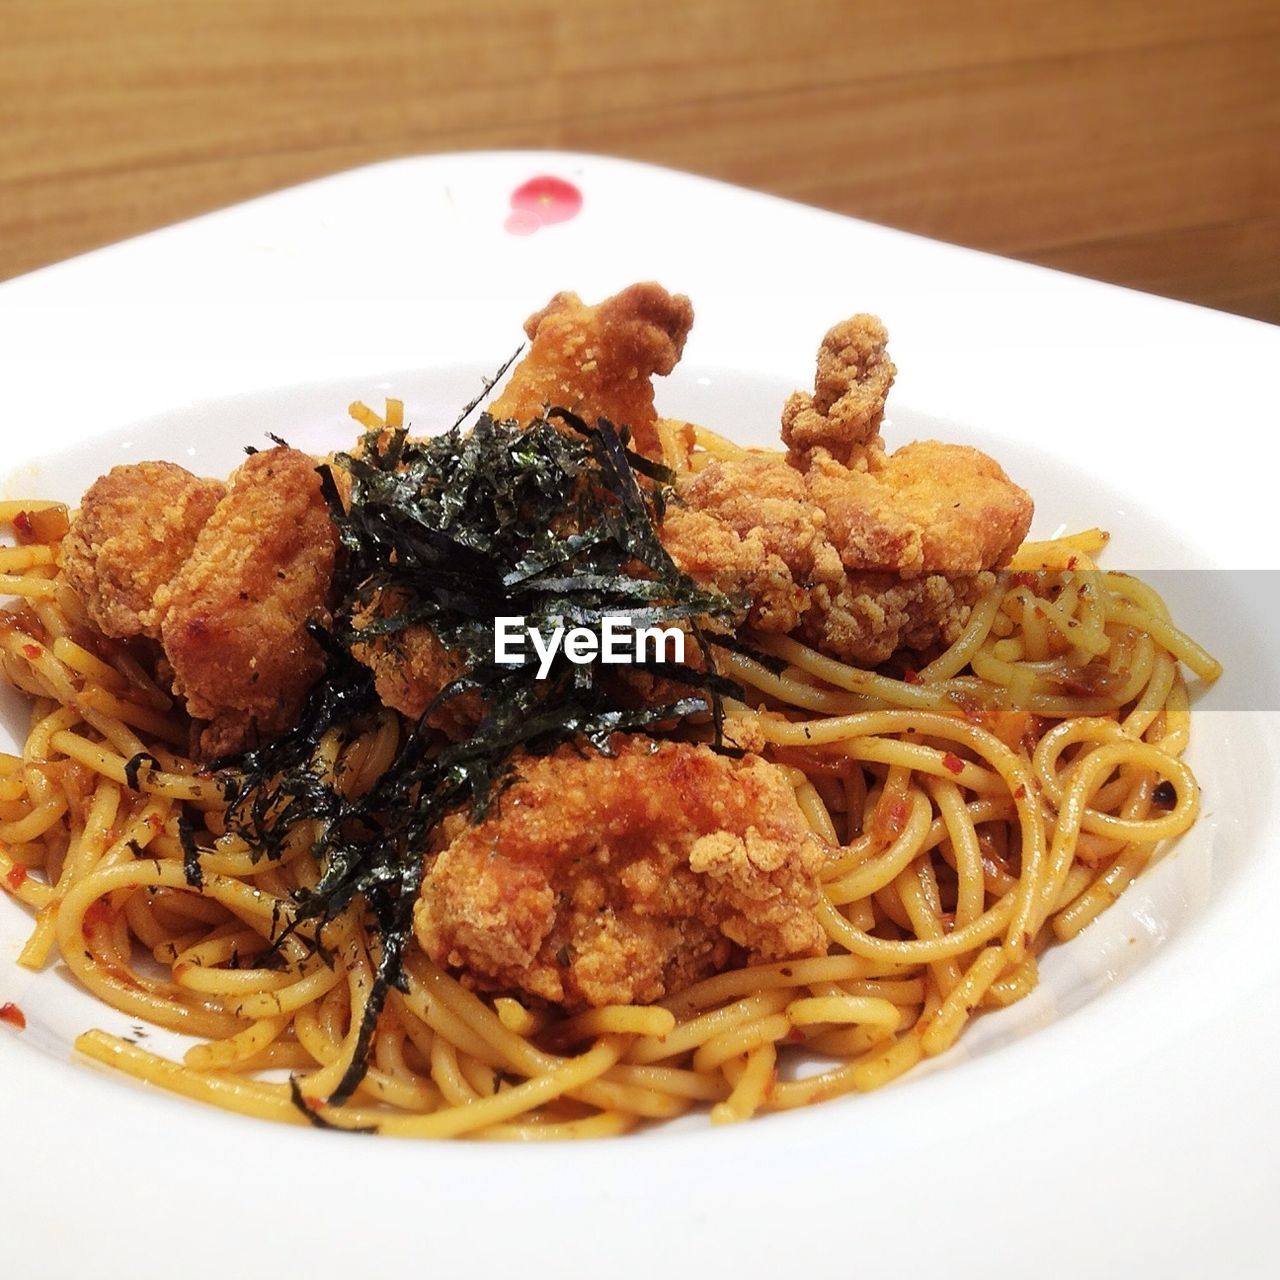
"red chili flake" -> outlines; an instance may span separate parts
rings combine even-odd
[[[25,1030],[27,1024],[25,1016],[20,1008],[11,1001],[0,1005],[0,1022],[5,1022],[19,1030]]]
[[[39,659],[42,655],[42,650],[39,645],[32,643],[27,643],[22,646],[22,652],[25,657],[33,661]]]
[[[799,1028],[793,1027],[787,1034],[785,1038],[787,1042],[794,1044],[804,1043],[806,1039],[805,1033]]]
[[[896,839],[904,826],[907,817],[908,807],[904,799],[894,799],[886,805],[883,795],[872,818],[872,830],[879,841],[887,844]]]
[[[1019,571],[1011,575],[1011,580],[1012,584],[1018,586],[1033,587],[1037,585],[1040,576],[1034,571]]]
[[[966,720],[975,725],[983,725],[990,717],[990,710],[978,700],[962,691],[953,691],[947,695],[949,701],[959,708]]]
[[[1013,793],[1013,797],[1016,799],[1021,799],[1026,797],[1026,789],[1024,784],[1020,784]]]
[[[908,684],[915,685],[920,682],[920,677],[918,671],[908,666],[904,671],[903,676],[903,681]]]
[[[13,525],[19,540],[30,540],[33,534],[30,514],[25,511],[20,511],[13,517]]]
[[[1075,569],[1078,563],[1078,557],[1073,555],[1068,559],[1067,564],[1068,571]]]
[[[27,879],[28,871],[24,865],[19,864],[15,864],[8,872],[5,877],[5,881],[9,888],[15,891],[19,889]]]
[[[958,774],[963,771],[964,763],[962,759],[951,751],[947,751],[943,757],[943,764],[948,770],[954,774]]]

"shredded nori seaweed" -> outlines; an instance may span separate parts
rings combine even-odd
[[[183,866],[185,879],[191,887],[198,890],[202,888],[204,883],[203,871],[200,861],[200,850],[196,842],[190,818],[185,811],[179,811],[177,826],[179,839],[183,852]]]
[[[733,753],[722,739],[722,697],[742,695],[738,686],[717,674],[708,632],[727,633],[741,613],[740,603],[700,586],[674,564],[657,535],[671,474],[628,448],[629,431],[557,408],[525,428],[482,414],[469,432],[461,427],[469,408],[449,432],[416,440],[404,428],[368,432],[359,450],[335,456],[332,466],[346,473],[341,486],[328,465],[318,468],[341,547],[332,627],[311,627],[328,667],[293,730],[232,760],[216,761],[227,808],[226,827],[244,838],[257,856],[278,857],[298,821],[317,823],[314,852],[322,871],[315,886],[296,893],[290,920],[274,939],[274,951],[291,935],[318,949],[323,927],[359,898],[376,948],[374,977],[351,1066],[329,1100],[337,1104],[349,1098],[364,1075],[373,1031],[390,988],[405,989],[403,960],[431,833],[445,815],[464,806],[479,821],[512,778],[516,753],[544,754],[571,742],[608,754],[617,732],[669,733],[687,717],[711,717],[715,749]],[[366,727],[379,706],[370,670],[352,656],[352,646],[378,637],[393,647],[407,628],[425,626],[466,662],[463,674],[441,690],[417,722],[406,725],[396,758],[366,796],[345,798],[316,764],[317,747],[332,729],[349,739]],[[650,663],[642,669],[672,692],[650,705],[603,663],[575,664],[560,649],[546,678],[538,679],[536,653],[519,663],[494,662],[494,618],[518,615],[547,635],[559,624],[596,629],[609,616],[626,615],[635,627],[684,625],[699,647],[702,664]],[[466,739],[451,743],[427,724],[434,711],[467,694],[480,719]],[[183,841],[188,879],[200,875],[198,856]],[[395,608],[379,613],[378,600],[393,599]]]
[[[127,760],[124,767],[126,783],[130,790],[140,792],[139,779],[139,773],[144,763],[148,764],[151,769],[160,769],[160,761],[149,752],[140,751]]]
[[[302,1091],[296,1076],[290,1075],[289,1080],[290,1100],[293,1106],[303,1114],[312,1126],[320,1129],[368,1135],[378,1133],[377,1125],[341,1125],[328,1120],[310,1105]]]

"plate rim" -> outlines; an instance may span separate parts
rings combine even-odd
[[[46,1073],[24,1060],[38,1057],[0,1035],[0,1058],[8,1087],[0,1096],[0,1129],[23,1146],[55,1153],[43,1168],[9,1158],[0,1161],[0,1203],[23,1206],[28,1226],[7,1232],[3,1251],[32,1259],[47,1246],[40,1234],[51,1220],[34,1195],[35,1172],[49,1176],[53,1162],[75,1149],[73,1127],[90,1130],[104,1150],[83,1155],[74,1175],[87,1205],[91,1186],[111,1167],[141,1180],[180,1224],[181,1186],[156,1186],[140,1150],[127,1148],[128,1136],[164,1128],[179,1129],[211,1159],[230,1162],[240,1148],[279,1148],[291,1161],[310,1164],[314,1154],[331,1148],[293,1145],[322,1142],[340,1145],[342,1167],[355,1178],[363,1171],[392,1168],[410,1190],[435,1196],[433,1226],[462,1258],[467,1244],[496,1258],[502,1247],[467,1194],[444,1184],[453,1167],[484,1177],[510,1202],[503,1204],[515,1245],[522,1231],[531,1231],[554,1197],[535,1195],[519,1201],[523,1178],[575,1164],[571,1185],[604,1229],[625,1230],[659,1207],[670,1216],[662,1243],[717,1266],[733,1259],[748,1275],[785,1256],[747,1220],[767,1207],[780,1216],[778,1236],[788,1237],[792,1255],[820,1274],[831,1260],[821,1241],[797,1242],[793,1232],[804,1225],[812,1205],[841,1203],[830,1185],[803,1203],[772,1202],[768,1193],[734,1197],[707,1191],[698,1178],[720,1176],[744,1162],[784,1159],[788,1150],[800,1150],[824,1178],[843,1168],[852,1185],[886,1216],[877,1224],[864,1224],[871,1259],[892,1259],[894,1238],[909,1220],[891,1208],[908,1183],[872,1188],[865,1155],[851,1161],[828,1132],[825,1118],[839,1113],[829,1108],[711,1135],[674,1133],[625,1144],[627,1160],[620,1160],[616,1141],[538,1150],[460,1145],[371,1144],[378,1156],[361,1155],[357,1139],[248,1122],[166,1097],[158,1109],[146,1090],[122,1091],[112,1082],[79,1069],[87,1084],[68,1101],[58,1085],[65,1072]],[[1162,327],[1225,343],[1248,331],[1253,350],[1280,353],[1280,328],[1147,296],[927,240],[704,179],[636,163],[555,151],[466,153],[389,160],[320,179],[91,252],[0,285],[0,338],[43,308],[74,308],[79,275],[86,290],[102,288],[102,280],[139,270],[154,246],[223,229],[238,219],[252,224],[260,213],[273,220],[293,202],[325,199],[368,180],[404,177],[411,185],[428,182],[427,171],[437,171],[455,183],[495,173],[503,180],[532,164],[586,168],[594,180],[633,191],[688,191],[688,203],[696,205],[714,187],[717,203],[728,199],[769,229],[782,220],[813,227],[822,219],[826,234],[851,237],[850,243],[882,247],[892,241],[907,258],[919,252],[936,262],[938,254],[994,271],[1004,283],[1011,264],[1032,293],[1085,292],[1117,306],[1116,294],[1137,302],[1138,313],[1172,316]],[[1017,1045],[911,1084],[908,1092],[928,1091],[897,1155],[936,1158],[947,1136],[973,1138],[981,1129],[970,1109],[1003,1105],[1026,1124],[1056,1132],[1026,1085],[1009,1082],[1008,1060],[1015,1056],[1046,1088],[1050,1085],[1089,1114],[1089,1107],[1066,1062],[1050,1053],[1069,1021],[1103,1019],[1102,1030],[1125,1020],[1096,1008],[1139,1001],[1143,1008],[1161,1008],[1167,1018],[1146,1048],[1145,1057],[1178,1044],[1175,1016],[1181,1001],[1197,989],[1173,984],[1188,981],[1188,959],[1161,952],[1115,991]],[[1280,1117],[1247,1115],[1257,1095],[1243,1084],[1237,1097],[1221,1096],[1214,1101],[1216,1123],[1238,1147],[1239,1159],[1214,1190],[1220,1203],[1225,1189],[1237,1194],[1242,1205],[1258,1203],[1258,1170],[1266,1168],[1263,1146],[1280,1147]],[[1197,1257],[1222,1256],[1198,1253],[1195,1232],[1159,1236],[1162,1222],[1138,1220],[1132,1241],[1114,1243],[1134,1258],[1165,1258],[1174,1270],[1191,1274]],[[1247,937],[1221,938],[1221,922],[1214,923],[1213,945],[1239,965],[1254,967],[1235,1004],[1263,994],[1269,978],[1280,976],[1280,963]],[[1078,1151],[1030,1161],[1030,1174],[1045,1181],[1048,1197],[1069,1191],[1072,1179],[1086,1175],[1090,1163]],[[1239,1079],[1260,1082],[1280,1061],[1280,1035],[1269,1029],[1251,1043],[1248,1055],[1230,1057]],[[341,1237],[341,1223],[316,1217],[311,1245],[332,1251],[318,1263],[320,1274],[334,1274],[355,1255]],[[861,1132],[885,1137],[893,1131],[883,1112],[894,1109],[893,1090],[858,1100]],[[1223,1044],[1180,1046],[1182,1077],[1194,1079],[1211,1054],[1223,1055]],[[1235,899],[1279,884],[1275,870],[1259,858],[1259,873],[1236,887]],[[67,1258],[89,1257],[103,1239],[66,1235]],[[672,1198],[700,1191],[706,1211],[701,1217]],[[412,1214],[414,1198],[402,1189],[389,1199],[398,1210]],[[904,1178],[910,1163],[887,1161],[884,1179]],[[50,368],[76,360],[73,350],[47,354]],[[1143,1170],[1143,1162],[1117,1152],[1117,1168]],[[192,1275],[213,1274],[215,1258],[195,1261]],[[62,1112],[62,1131],[49,1138],[47,1116]],[[110,1214],[88,1214],[101,1232],[110,1228]],[[566,1255],[578,1264],[589,1258],[591,1250],[569,1248]],[[297,1243],[296,1231],[283,1231],[271,1246]],[[963,1079],[966,1097],[957,1104],[951,1080]],[[237,1126],[247,1123],[266,1137],[255,1141]],[[1172,970],[1173,979],[1153,983],[1152,971]],[[0,370],[0,395],[16,381]],[[1058,1221],[1043,1214],[1027,1216],[1027,1224]],[[976,1159],[974,1171],[991,1173],[993,1164]],[[992,1155],[998,1157],[1007,1136],[991,1142]],[[640,1270],[639,1259],[623,1260],[622,1270]],[[21,403],[34,403],[29,388],[19,387]],[[1132,1100],[1137,1114],[1145,1100],[1139,1087]],[[1218,1026],[1224,1016],[1219,1008],[1205,1024]],[[1236,1260],[1247,1266],[1258,1261],[1245,1252]],[[127,1254],[107,1251],[115,1266]],[[1245,1236],[1243,1247],[1259,1244],[1256,1236]],[[732,1221],[738,1234],[716,1228]],[[1269,750],[1280,751],[1280,737],[1269,742]],[[988,1253],[980,1261],[987,1270],[994,1256]],[[973,1275],[962,1259],[955,1270]],[[652,1189],[665,1181],[667,1190],[659,1196]]]

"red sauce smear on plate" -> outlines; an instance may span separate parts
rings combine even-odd
[[[539,175],[518,186],[510,197],[511,211],[504,224],[505,230],[514,235],[530,235],[545,226],[571,219],[581,210],[583,203],[582,193],[573,183],[552,175]]]

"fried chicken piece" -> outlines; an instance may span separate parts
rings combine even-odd
[[[824,337],[818,356],[814,395],[796,391],[785,404],[782,417],[782,436],[792,462],[803,469],[808,451],[820,446],[843,465],[856,469],[879,450],[879,433],[887,396],[897,372],[886,353],[888,334],[878,317],[860,313],[832,327]]]
[[[878,318],[860,313],[834,326],[824,337],[818,354],[814,394],[795,392],[782,409],[782,438],[789,448],[787,462],[806,475],[808,497],[826,512],[829,534],[846,568],[875,571],[969,573],[1006,564],[1027,532],[1033,504],[993,459],[972,448],[929,441],[910,443],[887,456],[879,433],[886,400],[897,370],[887,356],[887,332]],[[763,498],[779,483],[754,476],[750,487]]]
[[[528,423],[551,406],[567,407],[591,419],[602,417],[633,430],[633,447],[653,458],[687,457],[692,447],[692,428],[684,423],[655,416],[652,376],[670,373],[680,357],[694,316],[688,299],[650,282],[632,286],[594,307],[584,305],[575,293],[562,292],[526,321],[525,328],[532,345],[489,410],[496,419]],[[387,705],[417,719],[439,691],[466,669],[460,656],[449,652],[427,627],[415,626],[356,645],[354,655],[373,669],[380,699]],[[466,695],[433,712],[430,723],[457,738],[480,717],[479,700]],[[383,600],[352,620],[358,629],[386,611],[389,603]]]
[[[654,407],[653,376],[671,373],[679,359],[694,318],[688,297],[670,294],[654,282],[633,285],[594,307],[584,305],[576,294],[562,291],[524,324],[532,346],[514,370],[507,386],[488,408],[495,419],[527,423],[541,416],[550,405],[567,408],[591,420],[599,416],[632,429],[634,448],[652,458],[662,458],[662,442]],[[674,426],[685,431],[684,449],[691,447],[690,430],[681,423]]]
[[[836,582],[842,573],[838,555],[825,537],[825,521],[806,496],[805,477],[773,456],[754,456],[730,463],[713,462],[680,490],[680,503],[669,506],[661,530],[662,543],[682,570],[730,595],[749,598],[751,625],[770,632],[785,633],[795,630],[808,607],[807,586],[819,578]]]
[[[805,478],[810,499],[825,512],[828,533],[846,568],[872,571],[970,573],[1006,564],[1027,533],[1034,507],[1028,494],[1010,480],[997,461],[971,447],[922,440],[902,447],[864,472],[846,469],[821,449],[812,454]]]
[[[227,490],[220,481],[200,479],[181,467],[166,461],[116,466],[90,486],[62,544],[64,575],[81,597],[91,619],[105,635],[118,638],[141,636],[160,639],[160,617],[156,605],[157,592],[174,577],[193,549],[198,535]]]
[[[415,912],[416,937],[433,961],[463,969],[472,983],[485,989],[515,990],[572,1007],[651,1002],[727,965],[735,946],[762,960],[823,954],[828,941],[813,911],[827,848],[810,830],[783,771],[754,755],[732,760],[702,746],[632,737],[618,740],[616,756],[584,755],[572,747],[520,763],[520,778],[498,797],[494,812],[473,826],[461,815],[448,823],[447,844],[429,864]]]
[[[467,671],[465,655],[449,648],[425,625],[414,624],[398,630],[375,635],[351,645],[351,655],[374,671],[376,693],[383,704],[417,721],[444,688]],[[453,698],[433,710],[428,723],[458,741],[480,720],[483,710],[479,697],[472,691]],[[403,593],[383,590],[371,604],[354,615],[351,622],[357,632],[368,630],[375,620],[393,615],[403,604]]]
[[[939,643],[947,647],[961,637],[973,605],[995,584],[994,574],[982,573],[956,576],[932,573],[906,580],[889,574],[849,573],[835,590],[822,586],[813,589],[810,606],[799,630],[800,638],[819,650],[864,667],[876,667],[901,649],[920,651]]]
[[[831,655],[866,666],[878,665],[899,648],[921,649],[958,639],[973,604],[993,582],[988,570],[1005,566],[1027,533],[1033,509],[1030,499],[991,458],[971,448],[930,441],[913,443],[887,456],[878,432],[894,370],[885,353],[886,331],[873,317],[857,316],[828,332],[820,352],[814,396],[796,393],[783,410],[783,434],[791,449],[786,458],[766,454],[710,463],[683,486],[662,527],[662,539],[678,565],[701,581],[749,600],[748,624],[764,632],[797,634]]]
[[[698,580],[749,600],[748,626],[776,635],[796,632],[823,651],[863,666],[878,665],[900,648],[920,649],[958,639],[973,604],[994,580],[985,570],[1004,565],[1024,537],[1031,516],[1031,500],[989,459],[973,450],[929,442],[900,449],[878,472],[853,472],[824,456],[804,475],[777,457],[711,463],[680,490],[684,505],[668,509],[661,539],[678,565]]]
[[[210,722],[199,737],[199,753],[212,757],[249,747],[290,727],[298,718],[308,690],[325,668],[323,653],[304,628],[309,617],[325,618],[334,567],[336,540],[313,457],[283,446],[253,454],[234,476],[230,489],[196,539],[194,549],[171,583],[159,590],[158,603],[163,612],[161,640],[174,677],[174,692],[184,697],[192,717]]]

